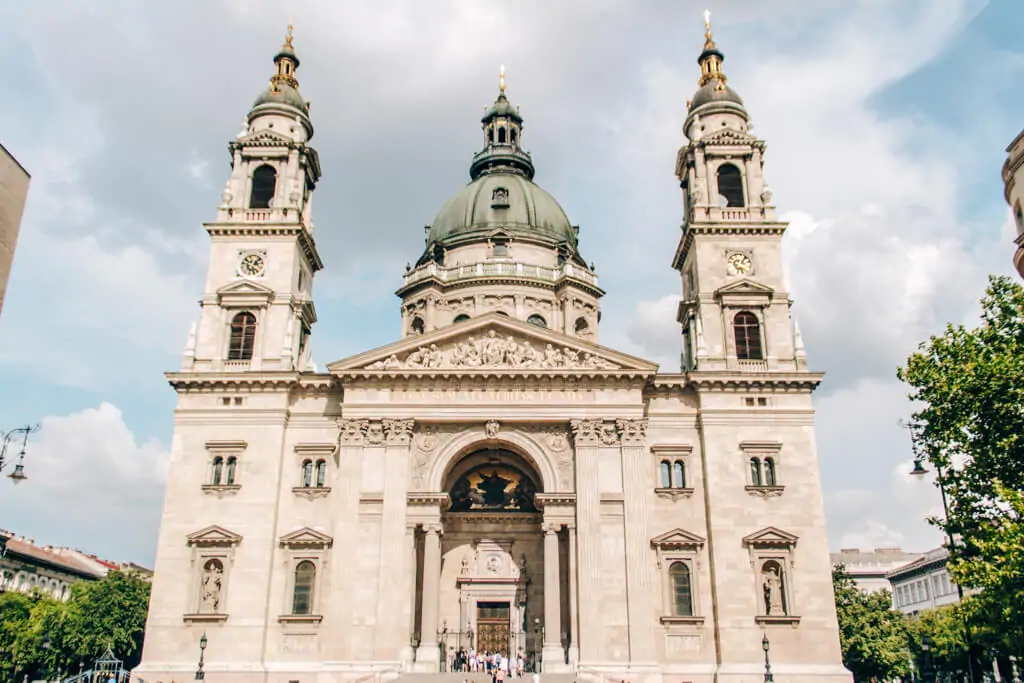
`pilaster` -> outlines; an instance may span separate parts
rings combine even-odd
[[[340,442],[338,472],[338,501],[335,527],[338,531],[336,537],[341,539],[356,538],[358,533],[358,513],[363,445],[369,421],[364,419],[342,419],[338,420],[340,432]],[[333,627],[340,644],[339,650],[347,660],[360,656],[353,644],[354,625],[352,617],[356,591],[361,589],[358,583],[351,580],[353,570],[351,562],[339,561],[333,563],[331,584],[338,587],[337,611],[339,624]]]
[[[649,464],[645,452],[648,421],[644,419],[618,420],[616,424],[621,440],[625,518],[626,570],[627,574],[630,657],[631,665],[652,665],[655,659],[653,637],[653,614],[650,601],[653,584],[651,573],[650,537],[647,519],[647,500],[649,487],[646,482],[645,472],[649,471]]]
[[[600,420],[572,420],[571,425],[575,445],[577,506],[579,598],[579,621],[589,625],[588,632],[578,634],[579,657],[581,662],[594,661],[603,661],[604,631],[600,626],[601,620],[596,598],[599,592],[601,568],[600,541],[600,498],[598,473]]]

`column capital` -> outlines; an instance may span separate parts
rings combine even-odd
[[[369,421],[365,419],[351,419],[339,418],[337,422],[340,430],[340,441],[342,445],[361,445],[364,440]]]
[[[615,423],[598,419],[575,419],[570,421],[570,426],[573,434],[575,445],[580,446],[615,446],[620,444],[619,434]]]
[[[406,445],[410,444],[415,423],[414,419],[382,419],[385,438],[386,445]]]
[[[620,419],[616,421],[616,428],[621,440],[622,446],[644,446],[646,439],[646,435],[648,424],[648,420],[644,418],[642,419]]]
[[[545,534],[557,534],[560,530],[563,525],[563,523],[559,521],[547,521],[542,523],[542,529]]]
[[[437,522],[429,522],[422,525],[425,533],[430,534],[438,535],[443,535],[443,527],[441,523]]]

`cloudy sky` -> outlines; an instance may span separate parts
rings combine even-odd
[[[687,98],[696,90],[704,0],[588,0],[315,2],[311,0],[13,1],[0,6],[0,61],[6,68],[0,139],[34,175],[0,327],[0,428],[42,422],[25,461],[30,479],[18,487],[0,480],[0,525],[45,543],[75,546],[113,558],[152,563],[175,399],[161,373],[177,368],[203,283],[208,239],[200,224],[214,216],[230,161],[226,148],[255,97],[265,86],[290,13],[294,13],[301,91],[311,104],[324,174],[315,203],[318,245],[327,269],[316,279],[317,323],[311,348],[318,365],[397,339],[400,328],[395,288],[439,207],[468,180],[468,161],[480,143],[479,116],[496,94],[498,65],[507,65],[508,93],[527,119],[524,142],[533,153],[539,183],[557,197],[581,232],[581,250],[596,265],[606,290],[601,342],[678,369],[678,335],[673,315],[680,285],[669,261],[678,236],[680,200],[672,170]],[[999,176],[1005,147],[1024,125],[1024,54],[1018,46],[1024,6],[1015,0],[715,0],[710,9],[730,84],[744,97],[759,136],[768,141],[766,175],[790,228],[785,239],[789,281],[812,366],[828,373],[816,399],[825,498],[832,548],[899,544],[921,551],[940,539],[921,519],[938,507],[938,494],[924,482],[909,482],[910,443],[895,422],[910,411],[894,370],[920,341],[950,322],[972,321],[988,273],[1010,273],[1013,234]]]

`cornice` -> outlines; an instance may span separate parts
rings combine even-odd
[[[531,287],[556,292],[571,286],[583,291],[597,298],[603,297],[606,293],[603,289],[571,276],[565,276],[556,281],[551,281],[525,276],[499,275],[482,275],[475,277],[468,277],[450,282],[445,282],[435,276],[428,277],[406,286],[401,287],[395,292],[397,296],[405,298],[432,287],[442,293],[484,285],[490,286],[497,285],[520,286],[526,283]]]
[[[336,379],[333,375],[320,373],[315,374],[290,371],[243,371],[241,372],[169,372],[164,374],[172,388],[181,393],[215,393],[228,391],[245,393],[274,392],[292,391],[304,395],[322,395],[330,393],[335,387]]]
[[[824,378],[824,374],[807,372],[799,373],[779,372],[771,371],[759,373],[746,373],[731,371],[694,371],[687,374],[688,381],[699,391],[712,391],[735,392],[760,391],[803,393],[813,392]]]
[[[760,221],[714,222],[707,222],[693,221],[681,226],[683,232],[673,258],[672,264],[675,269],[680,269],[694,239],[698,235],[733,235],[782,236],[789,224],[783,222]]]
[[[322,270],[324,266],[316,248],[315,241],[310,232],[303,224],[292,222],[264,222],[256,223],[229,220],[222,222],[213,222],[203,224],[210,237],[295,237],[311,265],[314,272]]]
[[[410,383],[418,383],[420,388],[434,388],[434,385],[445,384],[445,388],[452,388],[449,380],[461,380],[474,383],[483,380],[499,380],[503,382],[515,380],[534,380],[526,383],[532,386],[545,385],[548,389],[567,380],[583,380],[589,386],[602,386],[628,380],[646,380],[653,375],[654,371],[625,368],[610,370],[591,369],[495,368],[409,369],[371,370],[362,368],[335,371],[338,378],[371,380],[384,386],[400,383],[407,388]],[[641,381],[636,386],[643,386]]]

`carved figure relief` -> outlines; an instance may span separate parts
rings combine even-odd
[[[494,367],[507,368],[573,369],[618,369],[618,364],[588,352],[581,353],[568,347],[557,347],[548,343],[543,350],[535,349],[529,341],[519,342],[509,335],[503,339],[491,329],[483,338],[470,337],[456,343],[449,349],[442,350],[436,344],[420,347],[408,353],[404,359],[395,354],[366,366],[370,370],[464,368]]]
[[[500,571],[502,562],[501,561],[501,557],[497,555],[490,555],[487,560],[486,565],[487,571],[493,574],[497,574]]]
[[[200,613],[216,614],[220,613],[222,591],[223,587],[223,566],[220,560],[210,559],[204,564],[201,578]]]
[[[369,422],[365,430],[365,440],[368,445],[379,445],[383,443],[385,437],[383,424],[379,421],[375,421]]]
[[[500,430],[500,423],[496,420],[489,420],[485,425],[485,433],[488,438],[495,438],[498,434]]]

